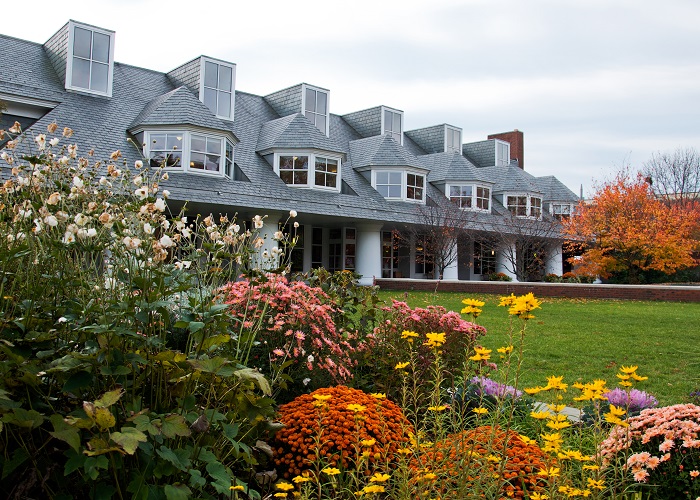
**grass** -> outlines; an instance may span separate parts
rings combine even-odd
[[[542,298],[542,308],[534,311],[536,317],[528,322],[520,387],[546,386],[546,376],[564,375],[564,382],[589,381],[599,378],[605,379],[611,388],[616,386],[616,374],[620,366],[639,365],[638,374],[650,377],[636,387],[651,393],[664,405],[687,402],[689,393],[700,388],[700,304],[690,303]],[[487,302],[477,322],[486,327],[488,332],[482,341],[483,346],[494,350],[508,343],[509,316],[506,309],[498,306],[499,298],[495,296],[441,292],[398,292],[382,291],[378,296],[387,303],[393,298],[407,302],[412,307],[424,307],[428,305],[439,305],[458,312],[462,309],[461,299],[469,297]],[[570,397],[577,395],[578,390],[569,390]]]

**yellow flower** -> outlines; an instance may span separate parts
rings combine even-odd
[[[509,346],[497,348],[497,352],[504,355],[508,355],[509,354],[513,351],[514,347],[513,345],[509,345]]]
[[[512,292],[510,296],[504,296],[500,297],[499,307],[503,306],[508,307],[512,306],[515,301],[516,297]]]
[[[529,395],[534,395],[548,389],[546,389],[542,387],[536,387],[532,388],[524,388],[523,390]]]
[[[412,343],[414,338],[415,338],[419,337],[418,333],[412,331],[408,331],[406,330],[402,332],[401,337],[401,338],[406,340],[410,343]]]
[[[368,485],[363,488],[362,492],[365,493],[381,493],[385,491],[384,487],[380,485]]]
[[[630,382],[625,380],[619,382],[619,385],[623,387],[631,387],[634,385]]]
[[[232,485],[234,486],[230,486],[229,489],[231,491],[244,491],[245,489],[245,487],[241,485]]]
[[[509,314],[518,316],[522,319],[530,319],[535,317],[530,312],[535,309],[540,308],[541,302],[535,298],[533,293],[529,293],[525,295],[517,297],[513,300],[509,308]]]
[[[370,478],[370,482],[385,482],[389,480],[390,479],[390,475],[388,474],[384,474],[377,472]]]
[[[412,449],[408,448],[403,447],[405,448],[400,448],[396,451],[400,454],[407,455],[412,453]]]
[[[568,427],[572,425],[567,421],[563,421],[559,422],[555,421],[550,421],[545,425],[548,427],[555,430],[560,430]]]
[[[367,407],[359,404],[353,404],[355,403],[351,404],[347,404],[346,408],[356,413],[364,411]]]
[[[551,467],[547,469],[543,469],[538,472],[538,475],[546,477],[558,477],[560,472],[560,468]]]
[[[376,439],[372,438],[370,439],[365,439],[361,441],[362,446],[368,447],[372,446],[376,443]]]
[[[371,393],[371,396],[376,399],[380,400],[382,399],[386,399],[386,394],[384,393]]]
[[[627,366],[621,366],[619,370],[621,373],[625,374],[630,375],[635,372],[638,368],[638,366],[631,366],[625,367]]]
[[[465,299],[461,302],[466,305],[461,311],[462,314],[468,314],[472,315],[476,319],[482,312],[482,308],[486,303],[475,299]]]
[[[547,378],[548,383],[547,387],[551,389],[566,391],[568,384],[563,383],[563,376],[551,376]]]
[[[426,334],[427,341],[423,344],[432,347],[439,347],[443,345],[446,341],[445,337],[446,333],[436,333],[432,332]]]
[[[628,374],[616,374],[616,376],[620,379],[625,381],[630,379],[631,376]]]
[[[327,467],[323,469],[320,471],[330,476],[336,475],[340,474],[341,471],[337,468],[331,467]]]
[[[566,406],[562,404],[558,405],[548,404],[547,406],[552,412],[559,413],[563,411],[566,407]]]
[[[395,369],[400,370],[402,370],[409,366],[410,363],[408,362],[400,362],[395,365]]]
[[[314,394],[313,397],[315,399],[318,401],[326,401],[332,398],[332,396],[330,395]]]
[[[643,381],[648,379],[648,377],[644,376],[640,376],[636,373],[632,373],[630,376],[636,381]]]
[[[612,415],[620,417],[626,414],[626,410],[624,408],[613,405],[610,405],[610,409],[609,410]]]
[[[426,472],[420,478],[419,476],[419,480],[432,481],[436,479],[437,477],[438,476],[434,473]]]
[[[542,420],[549,418],[551,414],[547,411],[542,411],[536,412],[534,411],[530,413],[530,416],[535,419]]]
[[[486,414],[488,413],[488,408],[478,407],[471,410],[475,413],[479,415]]]
[[[292,484],[285,482],[280,482],[275,485],[276,489],[282,490],[283,491],[287,491],[291,490],[295,488]]]
[[[302,483],[307,482],[312,480],[308,472],[305,472],[301,475],[297,475],[291,480],[295,483]]]
[[[602,479],[597,481],[591,478],[587,478],[587,485],[588,487],[597,489],[602,490],[604,489],[604,480]]]
[[[594,464],[590,465],[583,465],[583,469],[586,470],[598,470],[599,468],[599,466]]]
[[[492,350],[477,346],[474,348],[475,352],[475,355],[469,357],[470,360],[477,361],[486,361],[490,359],[490,354]]]
[[[431,411],[437,411],[435,412],[443,411],[448,407],[444,405],[439,405],[441,406],[432,406],[428,407],[428,410]]]
[[[475,299],[474,299],[467,298],[462,300],[462,303],[468,306],[479,307],[483,307],[485,304],[485,302]]]
[[[286,498],[288,496],[287,493],[283,492],[280,492],[276,493],[272,496],[279,498]]]
[[[534,493],[530,493],[529,499],[532,500],[547,500],[549,499],[548,495],[539,493],[537,492],[532,492]]]
[[[488,454],[487,460],[491,462],[498,463],[501,461],[501,458],[495,455],[491,454],[489,456]]]
[[[527,445],[532,444],[537,444],[536,440],[532,439],[525,435],[521,435],[523,434],[519,435],[520,439]]]

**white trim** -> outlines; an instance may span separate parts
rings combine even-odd
[[[463,131],[461,128],[445,124],[444,127],[444,138],[443,151],[448,153],[451,152],[457,152],[462,153],[462,141]],[[454,147],[450,148],[448,141],[449,135],[447,133],[457,131],[459,134],[458,146],[456,150]]]
[[[326,112],[325,116],[326,118],[325,135],[329,138],[330,124],[330,90],[304,83],[302,83],[302,87],[301,91],[302,95],[301,104],[301,113],[306,117],[306,90],[309,89],[318,92],[324,93],[326,96]],[[320,113],[313,112],[316,114],[320,115]],[[314,125],[315,125],[315,120],[313,121]]]
[[[110,97],[112,96],[114,61],[115,31],[108,30],[70,20],[68,24],[68,40],[66,58],[66,75],[64,84],[66,89],[91,94]],[[88,88],[78,87],[72,85],[73,68],[74,34],[76,27],[90,31],[94,34],[96,32],[108,36],[110,40],[108,63],[107,92],[93,90]]]
[[[385,200],[392,201],[402,201],[420,204],[425,204],[427,187],[427,177],[426,173],[417,169],[414,169],[402,167],[397,168],[395,167],[380,167],[371,169],[371,184],[374,189],[378,191],[377,186],[377,173],[382,172],[397,172],[401,173],[401,197],[384,197]],[[407,198],[407,178],[408,174],[419,176],[423,178],[422,199]]]
[[[472,187],[471,202],[471,207],[459,207],[463,210],[478,211],[476,212],[490,213],[492,205],[492,188],[484,184],[471,182],[458,182],[454,182],[446,183],[444,195],[451,201],[450,188],[453,186],[468,186]],[[479,188],[486,189],[489,191],[489,195],[488,199],[490,208],[486,209],[479,208],[477,202],[478,201],[477,192]]]
[[[506,166],[510,164],[510,143],[499,139],[493,139],[495,143],[494,154],[494,166]],[[507,157],[505,163],[499,164],[499,159],[498,154],[499,148],[499,144],[504,145],[508,148],[508,152]]]
[[[273,169],[276,174],[280,177],[280,156],[307,156],[309,159],[306,184],[285,184],[290,187],[294,188],[309,189],[334,192],[340,192],[341,188],[342,156],[335,153],[330,153],[323,151],[311,149],[304,150],[274,150]],[[320,186],[315,184],[315,161],[317,156],[328,159],[335,160],[338,162],[338,169],[336,177],[336,187]]]
[[[528,218],[540,220],[542,217],[544,200],[542,196],[534,193],[522,192],[507,192],[503,194],[503,205],[509,212],[508,199],[510,197],[526,197],[526,203],[525,207],[526,211],[526,215],[522,215],[512,214],[516,217],[521,218]],[[531,199],[535,198],[540,200],[540,214],[538,217],[534,217],[531,215],[532,207]]]
[[[401,122],[401,127],[399,144],[402,145],[405,126],[404,119],[404,112],[400,110],[381,105],[380,108],[380,129],[381,135],[385,135],[389,133],[394,134],[395,131],[387,132],[385,126],[385,112],[389,112],[401,115],[400,116]]]
[[[199,99],[204,104],[204,94],[205,66],[207,62],[230,68],[232,71],[230,116],[218,115],[218,80],[217,83],[217,110],[211,110],[218,118],[230,121],[234,121],[235,111],[236,67],[236,64],[205,56],[200,56],[200,64]]]
[[[224,177],[233,178],[233,165],[235,162],[235,144],[226,135],[207,132],[200,132],[199,130],[187,129],[181,128],[158,128],[142,130],[144,133],[144,144],[143,153],[146,158],[150,160],[151,152],[150,144],[152,144],[151,135],[158,134],[182,134],[182,165],[178,167],[164,167],[164,170],[170,173],[174,173],[178,172],[217,177]],[[191,155],[191,140],[193,134],[198,135],[202,135],[209,139],[216,139],[220,141],[221,149],[219,171],[211,171],[193,168],[190,167]],[[226,143],[228,142],[234,147],[232,159],[231,177],[226,174]]]

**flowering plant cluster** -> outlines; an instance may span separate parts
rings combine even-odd
[[[471,378],[470,383],[474,385],[478,394],[500,399],[506,398],[519,399],[523,394],[523,392],[510,385],[499,383],[487,377],[481,376]]]
[[[238,319],[243,329],[259,325],[258,344],[255,351],[262,361],[269,359],[280,366],[290,360],[309,374],[324,371],[337,381],[353,378],[352,369],[356,362],[353,357],[356,352],[365,349],[365,342],[358,339],[357,332],[350,332],[336,329],[333,317],[340,312],[329,296],[320,288],[310,286],[303,282],[289,282],[284,276],[270,276],[268,280],[257,282],[242,280],[225,285],[221,290],[224,300],[234,317]]]
[[[645,409],[657,407],[659,401],[653,396],[644,391],[636,389],[625,390],[621,388],[616,388],[603,394],[611,405],[625,408],[630,415],[636,414]]]
[[[637,483],[647,484],[654,498],[664,499],[695,498],[700,495],[700,407],[692,404],[682,404],[642,410],[639,415],[627,419],[628,427],[618,426],[614,427],[607,438],[599,445],[599,451],[603,459],[603,464],[609,466],[622,462]]]
[[[385,468],[396,459],[398,451],[408,442],[411,428],[400,407],[388,400],[384,394],[377,393],[371,394],[343,386],[318,389],[312,393],[300,396],[279,408],[279,419],[285,426],[276,433],[273,445],[276,468],[286,479],[320,467],[335,467],[340,471],[358,467],[371,473]]]

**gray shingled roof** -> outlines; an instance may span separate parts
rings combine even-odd
[[[350,142],[350,158],[354,169],[359,169],[376,166],[403,166],[416,168],[424,170],[429,170],[417,157],[410,153],[400,145],[389,135],[384,135],[361,139]]]
[[[430,170],[428,181],[438,183],[450,181],[467,181],[476,182],[493,183],[493,181],[486,176],[482,169],[477,168],[476,166],[462,155],[456,152],[449,153],[437,153],[428,155],[420,156],[419,160],[425,164]]]
[[[495,184],[493,190],[495,193],[502,192],[526,192],[542,194],[542,190],[535,177],[516,166],[507,165],[509,166],[500,166],[486,167],[481,169],[486,176]]]
[[[309,148],[327,151],[344,153],[343,149],[327,137],[301,113],[294,114],[266,122],[262,125],[257,142],[256,151],[260,152],[272,149]]]
[[[545,200],[550,201],[578,203],[579,197],[554,176],[543,176],[536,178],[536,182],[543,194]]]
[[[208,107],[201,102],[187,87],[181,86],[154,99],[146,105],[142,111],[135,119],[131,125],[130,130],[143,126],[176,125],[191,125],[216,130],[231,132],[231,126],[215,116]]]

